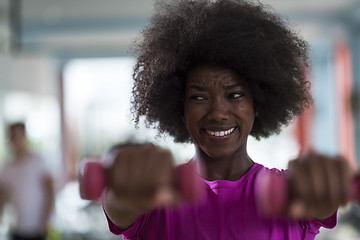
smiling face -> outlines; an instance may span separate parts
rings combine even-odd
[[[246,146],[247,138],[251,131],[254,121],[255,116],[254,112],[253,99],[250,92],[246,88],[244,80],[232,70],[225,68],[201,66],[191,70],[188,74],[186,81],[184,108],[184,120],[189,133],[195,143],[197,149],[203,152],[207,156],[213,159],[224,159],[246,154]]]

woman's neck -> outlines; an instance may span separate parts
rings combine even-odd
[[[241,178],[251,167],[254,163],[247,153],[246,149],[240,149],[229,157],[218,159],[212,158],[199,148],[195,145],[195,154],[194,159],[197,165],[198,170],[202,178],[210,181],[217,180],[226,180],[235,181]]]

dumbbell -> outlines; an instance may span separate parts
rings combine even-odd
[[[104,190],[108,185],[108,181],[107,177],[111,169],[102,165],[101,161],[97,159],[89,159],[91,160],[86,160],[81,163],[80,170],[79,180],[80,186],[80,194],[81,198],[88,200],[95,200],[99,199],[102,194]],[[196,172],[195,165],[192,163],[189,163],[178,166],[175,171],[176,176],[176,186],[181,194],[182,198],[185,200],[189,200],[191,201],[196,200],[200,197],[202,192],[201,181],[198,176]]]
[[[283,176],[277,173],[267,172],[260,175],[257,183],[257,188],[256,197],[257,205],[261,214],[268,216],[276,216],[284,214],[289,200],[289,189],[288,180]],[[353,178],[350,188],[350,199],[359,203],[360,203],[360,174],[359,174]]]
[[[284,214],[288,203],[289,197],[288,183],[285,177],[277,173],[268,172],[261,175],[257,182],[256,200],[260,213],[269,216],[274,216]],[[108,186],[107,176],[110,169],[103,166],[100,161],[94,160],[84,162],[80,172],[80,194],[81,198],[89,200],[95,200],[99,199],[103,191]],[[189,163],[180,166],[176,168],[176,185],[185,200],[198,200],[202,193],[201,181],[196,173],[194,164]],[[353,179],[350,189],[350,198],[360,203],[360,174]]]

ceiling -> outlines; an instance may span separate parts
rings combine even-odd
[[[64,57],[83,56],[113,56],[126,54],[129,45],[139,32],[147,23],[153,11],[155,0],[55,0],[0,0],[0,22],[13,19],[7,23],[13,23],[14,39],[18,41],[18,50],[25,51],[32,51]],[[323,32],[326,27],[333,28],[331,24],[344,22],[360,27],[360,1],[354,0],[262,0],[263,4],[270,5],[277,12],[287,17],[289,21],[297,25],[304,35],[310,37]],[[15,10],[10,14],[9,9]]]

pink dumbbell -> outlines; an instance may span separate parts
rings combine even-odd
[[[79,183],[80,181],[80,194],[81,198],[89,200],[95,200],[99,199],[103,191],[107,187],[108,183],[107,177],[109,169],[103,166],[100,161],[96,161],[85,161],[81,167],[80,176]],[[199,198],[201,194],[202,190],[201,186],[201,182],[195,170],[195,165],[191,163],[181,165],[176,168],[176,186],[179,190],[185,200],[195,200]]]
[[[264,173],[260,178],[258,182],[258,191],[256,195],[257,204],[261,213],[267,216],[274,216],[284,214],[289,198],[288,183],[285,177],[279,174],[275,173]],[[351,199],[360,203],[360,174],[354,178],[350,187],[350,197]]]

